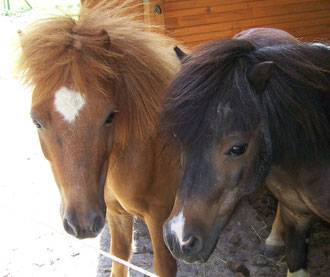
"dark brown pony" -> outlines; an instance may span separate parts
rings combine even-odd
[[[182,161],[184,172],[171,215],[164,225],[164,240],[174,256],[187,262],[205,262],[211,254],[224,227],[242,198],[254,191],[266,182],[269,188],[279,201],[278,213],[267,243],[270,248],[285,245],[286,257],[289,269],[288,276],[307,276],[306,254],[307,250],[306,240],[311,224],[320,218],[330,222],[330,154],[329,150],[330,126],[330,46],[320,44],[282,44],[259,48],[245,39],[232,39],[228,40],[217,40],[201,47],[190,55],[184,57],[181,70],[177,75],[171,85],[165,101],[164,120],[168,127],[168,136],[174,135],[181,145],[183,152]]]
[[[49,161],[61,195],[61,214],[65,231],[78,238],[95,237],[103,228],[106,214],[111,233],[111,254],[128,261],[131,252],[133,215],[142,218],[148,226],[154,249],[154,271],[161,276],[174,276],[176,272],[176,262],[165,245],[162,234],[162,226],[173,206],[180,165],[180,155],[172,155],[156,129],[162,98],[171,79],[180,65],[173,50],[173,43],[169,38],[145,31],[145,24],[133,20],[135,15],[130,13],[130,3],[123,5],[114,2],[96,5],[91,9],[83,7],[78,20],[68,16],[60,16],[37,21],[25,30],[21,35],[22,54],[20,60],[20,68],[27,83],[33,86],[31,116],[37,128],[43,153]],[[115,262],[112,268],[112,276],[127,276],[127,268]]]

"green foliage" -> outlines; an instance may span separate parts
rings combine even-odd
[[[2,8],[1,15],[8,16],[12,16],[21,14],[27,12],[31,10],[45,10],[56,13],[58,12],[68,14],[77,14],[80,9],[80,0],[41,0],[43,1],[37,0],[2,0],[1,7]]]

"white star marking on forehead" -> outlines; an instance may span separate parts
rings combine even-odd
[[[61,89],[56,92],[55,97],[54,104],[56,111],[58,111],[64,118],[64,119],[70,123],[72,123],[75,119],[79,112],[83,107],[85,105],[85,101],[82,95],[78,92],[62,87]]]

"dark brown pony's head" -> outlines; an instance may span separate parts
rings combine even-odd
[[[182,68],[172,83],[165,101],[164,121],[168,128],[168,136],[175,136],[181,145],[183,150],[182,161],[184,172],[171,215],[164,225],[164,240],[174,256],[187,262],[206,261],[214,249],[219,236],[241,199],[263,184],[272,164],[282,164],[293,170],[303,163],[316,163],[329,158],[328,142],[329,138],[330,54],[328,47],[323,45],[283,45],[256,49],[249,41],[233,40],[216,41],[202,47],[190,55],[183,58]]]
[[[104,199],[104,187],[111,153],[124,151],[130,143],[142,141],[153,134],[159,113],[161,99],[170,80],[179,64],[172,50],[171,41],[159,35],[147,32],[143,23],[133,20],[134,15],[130,15],[130,7],[114,3],[102,3],[93,7],[93,9],[83,8],[78,20],[68,16],[55,17],[37,21],[21,34],[22,53],[19,65],[26,82],[34,87],[32,101],[31,116],[37,128],[43,153],[49,161],[62,198],[61,213],[66,231],[79,238],[96,236],[103,227],[106,209]]]

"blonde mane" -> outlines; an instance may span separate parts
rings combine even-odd
[[[136,14],[132,14],[132,0],[120,5],[117,1],[104,1],[90,9],[86,6],[82,8],[78,21],[71,16],[65,15],[38,20],[23,31],[20,38],[22,49],[18,65],[19,71],[23,73],[24,82],[34,87],[33,102],[39,102],[54,94],[60,87],[65,86],[71,87],[85,94],[100,93],[113,98],[120,109],[115,121],[115,142],[126,145],[129,140],[142,140],[149,137],[153,132],[158,119],[162,98],[169,83],[179,66],[179,62],[173,50],[174,42],[164,36],[147,31],[144,23],[136,20]]]

